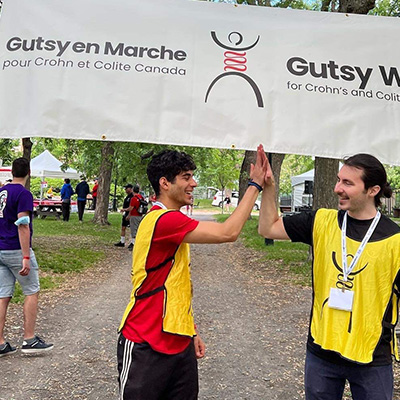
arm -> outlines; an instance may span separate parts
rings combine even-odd
[[[204,341],[203,341],[198,333],[197,328],[196,329],[196,335],[194,338],[194,343],[196,358],[199,359],[204,357],[206,348]]]
[[[18,232],[19,240],[21,247],[23,257],[30,257],[30,228],[29,224],[22,224],[18,226]],[[19,273],[21,276],[25,276],[29,274],[30,270],[30,259],[23,259],[22,263],[22,267]],[[27,212],[22,212],[18,213],[18,218],[25,216],[30,216],[30,213],[26,211]]]
[[[267,171],[265,175],[264,189],[263,191],[259,216],[259,224],[258,231],[260,235],[270,239],[281,239],[288,240],[289,238],[284,227],[282,218],[279,217],[275,197],[275,185],[271,167],[267,159]]]
[[[129,207],[127,209],[123,209],[123,210],[129,212],[129,214],[131,210],[136,208],[137,210],[139,203],[139,202],[138,198],[134,196],[131,200],[130,203]]]
[[[220,243],[236,241],[253,207],[259,193],[258,189],[253,186],[249,186],[239,205],[229,218],[224,223],[208,222],[199,222],[197,228],[186,235],[183,241],[187,243]],[[256,164],[251,166],[250,177],[261,186],[264,187],[264,178],[267,166],[265,154],[262,145],[258,145]]]

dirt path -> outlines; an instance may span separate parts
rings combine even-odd
[[[260,261],[257,253],[245,248],[241,243],[220,245],[192,245],[192,259],[196,320],[201,334],[207,345],[207,357],[199,362],[200,376],[200,400],[241,400],[278,399],[295,400],[303,398],[302,384],[306,334],[311,295],[311,290],[289,284],[287,275]],[[42,295],[38,327],[41,334],[55,343],[55,350],[41,357],[26,357],[18,353],[1,359],[0,400],[53,400],[76,399],[103,400],[117,399],[116,348],[117,328],[130,294],[130,272],[131,254],[125,249],[110,249],[107,262],[70,280],[62,290]],[[21,342],[21,306],[12,306],[7,324],[7,337],[13,344]]]

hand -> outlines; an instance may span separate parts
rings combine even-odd
[[[250,177],[254,182],[258,184],[262,187],[264,188],[265,184],[265,176],[267,172],[267,169],[269,165],[268,160],[265,153],[262,145],[260,144],[257,148],[257,157],[255,165],[251,164],[250,171]]]
[[[199,359],[204,357],[205,355],[205,344],[204,342],[198,334],[194,338],[194,343],[196,358]]]
[[[21,271],[20,269],[19,274],[22,276],[27,276],[29,274],[30,270],[30,260],[28,259],[23,259]]]

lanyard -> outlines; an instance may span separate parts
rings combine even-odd
[[[158,201],[157,201],[153,203],[153,206],[159,206],[161,208],[166,210],[167,208],[164,204]]]
[[[381,213],[378,211],[359,247],[349,267],[348,268],[347,261],[347,248],[346,239],[347,217],[347,210],[344,216],[342,226],[342,262],[344,281],[346,282],[349,275],[350,275],[359,259],[374,231],[381,217]]]

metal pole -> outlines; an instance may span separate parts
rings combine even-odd
[[[265,244],[266,246],[270,246],[274,245],[274,241],[273,239],[265,238]],[[268,160],[271,166],[272,169],[272,160],[271,153],[268,153]]]

